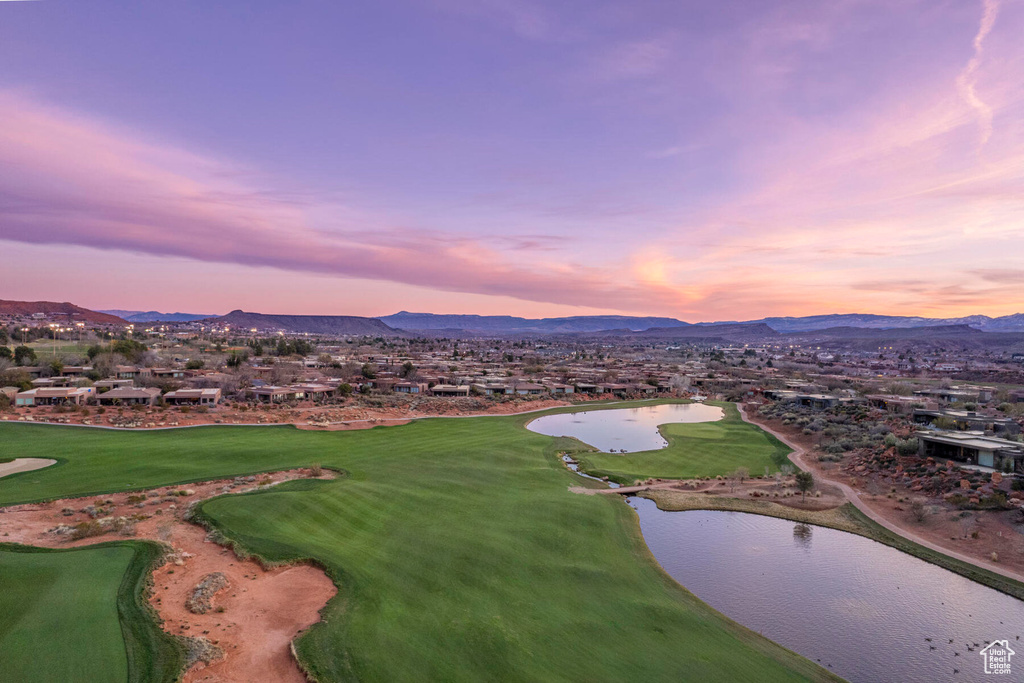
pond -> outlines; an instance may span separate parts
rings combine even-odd
[[[985,681],[995,678],[985,674],[981,652],[987,641],[1008,639],[1010,647],[1019,654],[1011,663],[1014,675],[996,677],[1000,680],[1024,680],[1024,603],[890,547],[850,533],[751,514],[715,511],[664,512],[650,500],[632,497],[627,500],[637,512],[645,541],[664,571],[706,603],[749,628],[854,682],[899,681],[905,683],[947,681]]]
[[[634,408],[586,411],[548,415],[532,421],[527,426],[530,430],[544,435],[573,437],[603,452],[638,452],[662,449],[668,445],[658,430],[659,425],[671,423],[691,423],[718,421],[725,415],[721,408],[696,403],[686,404],[667,404]]]

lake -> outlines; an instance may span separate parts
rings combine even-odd
[[[637,513],[646,544],[665,571],[699,598],[741,624],[854,682],[934,683],[940,681],[1024,680],[1024,617],[1024,602],[884,545],[850,533],[746,513],[711,511],[664,512],[648,499],[632,497],[627,500]],[[1017,656],[1011,662],[1012,676],[986,676],[980,651],[987,641],[1008,639]]]
[[[671,423],[692,423],[718,421],[725,415],[721,408],[697,403],[686,404],[667,404],[645,407],[586,411],[548,415],[532,421],[527,426],[531,431],[550,436],[573,437],[603,452],[638,452],[662,449],[668,445],[658,430],[659,425]]]

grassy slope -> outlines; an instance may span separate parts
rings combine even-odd
[[[660,571],[644,546],[632,511],[615,498],[570,495],[565,488],[579,481],[558,462],[556,452],[573,444],[522,430],[525,417],[422,421],[404,426],[343,433],[306,432],[288,428],[178,430],[152,433],[121,433],[0,424],[0,439],[27,455],[57,451],[68,463],[0,481],[0,503],[148,486],[316,463],[345,470],[349,476],[332,482],[296,482],[257,494],[216,499],[203,506],[203,513],[231,538],[272,560],[310,557],[323,564],[342,588],[326,610],[323,621],[298,643],[303,662],[324,680],[568,681],[634,680],[769,681],[830,679],[828,672],[733,623],[699,602]]]
[[[663,425],[660,430],[670,445],[666,449],[626,454],[580,453],[576,455],[585,472],[597,476],[606,476],[621,483],[631,483],[635,480],[651,477],[673,479],[681,479],[710,476],[728,473],[745,466],[754,475],[762,475],[766,466],[773,472],[787,462],[788,448],[773,436],[742,420],[734,403],[707,402],[723,408],[726,416],[718,422],[684,424],[674,423]]]
[[[155,544],[127,541],[100,544],[86,548],[57,551],[0,543],[0,679],[24,682],[175,681],[183,661],[179,645],[156,626],[142,596],[143,585],[160,550]]]

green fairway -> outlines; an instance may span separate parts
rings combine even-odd
[[[181,664],[180,650],[171,638],[160,631],[142,603],[140,590],[157,551],[156,545],[131,542],[113,542],[82,549],[55,551],[0,544],[0,680],[26,682],[172,681]]]
[[[319,463],[347,473],[337,481],[295,481],[264,492],[213,499],[202,506],[200,513],[232,540],[270,560],[310,558],[326,568],[341,590],[325,610],[323,620],[297,643],[301,661],[321,680],[402,681],[440,680],[453,681],[742,681],[833,680],[826,671],[722,617],[670,580],[654,563],[641,539],[633,511],[616,497],[575,495],[566,489],[582,481],[563,467],[557,453],[579,443],[538,435],[523,429],[527,416],[434,420],[357,432],[313,432],[284,427],[242,429],[223,427],[143,433],[127,433],[22,425],[0,425],[0,439],[20,455],[59,454],[67,463],[0,481],[0,504],[66,495],[136,488]]]
[[[581,452],[574,454],[586,472],[595,476],[604,476],[621,483],[631,483],[635,480],[649,477],[679,479],[725,475],[743,466],[754,476],[762,475],[767,467],[772,473],[788,462],[787,457],[791,450],[773,436],[755,426],[743,421],[735,404],[722,402],[706,403],[723,408],[725,415],[721,421],[702,423],[669,423],[659,428],[670,445],[662,450],[623,454]]]

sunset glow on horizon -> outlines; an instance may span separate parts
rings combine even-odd
[[[383,315],[403,310],[540,317],[605,313],[670,316],[693,322],[853,312],[940,317],[1024,312],[1024,3],[1019,0],[678,3],[428,0],[343,7],[323,2],[146,4],[47,0],[0,4],[0,299],[72,301],[85,307],[223,313],[236,308],[270,313]]]

